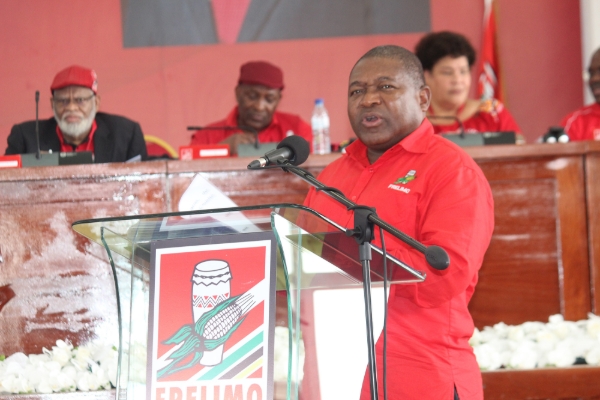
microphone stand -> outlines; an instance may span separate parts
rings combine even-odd
[[[259,148],[258,131],[252,127],[248,126],[216,126],[212,127],[192,126],[188,126],[186,130],[240,130],[248,132],[254,134],[254,146],[257,150]]]
[[[322,191],[354,212],[354,229],[346,230],[346,235],[354,237],[359,246],[359,256],[362,266],[364,299],[365,303],[365,315],[367,334],[368,356],[370,377],[369,381],[372,400],[378,400],[377,370],[376,365],[375,343],[373,331],[373,321],[372,314],[370,268],[371,254],[371,242],[374,238],[374,224],[424,254],[427,261],[433,268],[441,270],[447,268],[450,263],[449,257],[445,250],[438,246],[426,246],[379,218],[373,208],[355,204],[347,198],[337,189],[325,186],[307,171],[296,167],[287,161],[278,164],[285,172],[291,172],[313,186],[318,191]]]
[[[36,141],[37,145],[36,152],[36,159],[40,159],[41,158],[41,154],[39,136],[39,118],[38,114],[39,104],[39,97],[40,93],[36,89],[35,95],[36,109],[35,130]]]

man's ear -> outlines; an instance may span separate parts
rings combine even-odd
[[[419,103],[422,110],[422,111],[426,112],[428,110],[431,100],[431,90],[429,86],[425,85],[419,89]]]
[[[94,100],[96,104],[96,110],[98,110],[100,105],[101,99],[102,98],[98,95],[95,95],[94,98]]]
[[[239,84],[235,88],[235,95],[236,101],[239,105],[241,98],[242,94],[242,90]]]

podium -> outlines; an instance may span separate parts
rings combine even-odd
[[[119,327],[118,338],[117,399],[167,399],[190,400],[245,399],[299,399],[358,398],[366,363],[365,311],[362,303],[363,277],[357,242],[345,234],[345,229],[311,209],[293,204],[272,204],[258,206],[75,221],[73,230],[105,247],[113,272],[117,299]],[[426,275],[372,246],[371,288],[382,293],[384,284],[419,283]],[[349,398],[338,394],[350,385],[353,393]],[[349,385],[347,367],[357,378]],[[381,295],[379,310],[383,309],[386,299]],[[352,318],[357,324],[345,325]]]

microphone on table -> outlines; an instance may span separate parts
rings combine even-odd
[[[306,161],[310,152],[310,147],[307,141],[299,136],[293,135],[287,137],[278,144],[276,149],[268,151],[264,156],[252,161],[248,166],[248,169],[265,167],[266,165],[281,164],[287,162],[293,165],[300,165]]]
[[[35,116],[36,114],[35,125],[35,134],[37,146],[36,151],[36,158],[39,160],[41,157],[41,153],[39,135],[39,118],[38,114],[39,106],[39,92],[40,91],[36,90],[35,95],[36,111]]]
[[[464,138],[465,134],[465,131],[463,123],[457,116],[448,116],[432,115],[428,115],[427,118],[431,120],[432,119],[449,119],[453,120],[458,123],[459,128],[459,132],[460,138]]]
[[[186,130],[195,130],[193,131],[200,130],[239,130],[248,132],[254,134],[254,146],[257,150],[259,148],[258,135],[258,131],[252,127],[248,126],[204,126],[206,127],[200,126],[188,126]]]

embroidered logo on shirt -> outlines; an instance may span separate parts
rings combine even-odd
[[[409,193],[411,189],[401,186],[397,185],[400,184],[407,184],[413,180],[416,179],[416,170],[411,170],[403,177],[399,178],[393,183],[388,186],[388,188],[393,190],[400,191],[405,193]]]
[[[415,179],[416,177],[416,170],[410,170],[405,176],[397,179],[394,183],[395,184],[406,184]]]

